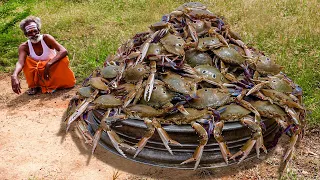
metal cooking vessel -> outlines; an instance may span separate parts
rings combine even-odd
[[[133,158],[135,151],[131,150],[123,149],[124,153],[126,154],[128,159],[138,162],[155,166],[184,169],[194,169],[194,163],[190,163],[182,165],[179,164],[188,158],[192,157],[193,153],[198,145],[198,136],[190,125],[161,125],[167,132],[171,138],[182,144],[182,146],[170,145],[174,155],[170,154],[162,143],[162,142],[156,131],[154,134],[149,140],[143,150],[139,153],[137,157]],[[143,121],[138,119],[128,119],[115,123],[112,128],[125,142],[132,146],[136,144],[144,134],[147,128]],[[236,153],[251,136],[251,130],[238,122],[226,122],[223,129],[223,135],[231,153]],[[210,168],[228,166],[224,161],[220,151],[219,146],[214,137],[211,135],[207,144],[204,149],[204,151],[198,168]],[[263,133],[264,139],[264,143],[267,148],[270,148],[275,138],[275,134],[279,131],[279,127],[274,119],[263,119],[266,129]],[[88,126],[89,131],[93,136],[100,123],[101,114],[96,110],[88,112],[88,118],[93,119],[93,123],[89,123]],[[122,157],[113,147],[108,136],[105,132],[102,132],[101,138],[99,142],[101,146],[109,151]],[[253,148],[249,157],[255,157],[255,149]],[[235,163],[235,161],[230,161],[229,164]]]

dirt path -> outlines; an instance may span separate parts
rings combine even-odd
[[[27,88],[26,82],[22,79],[22,90],[23,94],[17,95],[12,92],[10,82],[10,76],[3,73],[0,77],[0,126],[0,179],[98,179],[110,179],[117,174],[119,175],[118,179],[217,179],[232,179],[236,178],[243,179],[268,179],[277,177],[277,169],[280,162],[280,158],[283,152],[283,142],[287,142],[288,138],[282,138],[282,145],[274,149],[264,160],[254,159],[243,163],[238,166],[232,166],[228,168],[213,169],[192,171],[161,168],[136,163],[113,154],[98,146],[95,155],[91,156],[91,147],[83,143],[83,139],[75,128],[71,128],[71,132],[65,133],[65,124],[61,121],[67,106],[70,99],[75,93],[76,88],[68,90],[62,90],[52,94],[40,94],[33,96],[28,96],[25,92]],[[320,140],[319,129],[314,129],[308,131],[299,148],[296,152],[293,162],[289,167],[288,179],[292,177],[314,179],[320,178],[320,149]]]

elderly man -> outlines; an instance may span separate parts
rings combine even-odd
[[[42,93],[53,93],[56,89],[73,87],[75,83],[75,79],[74,74],[69,67],[69,61],[67,55],[67,50],[60,44],[49,34],[40,34],[41,26],[41,22],[39,18],[34,16],[30,16],[20,22],[20,28],[24,33],[28,40],[19,46],[19,57],[13,75],[11,76],[11,80],[12,88],[15,93],[20,94],[21,92],[20,82],[18,78],[19,73],[23,70],[29,89],[27,92],[30,95],[36,94],[41,88]]]

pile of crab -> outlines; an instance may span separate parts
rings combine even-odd
[[[199,136],[199,142],[192,157],[188,157],[180,164],[184,164],[195,161],[194,170],[198,167],[204,149],[210,137],[215,139],[219,145],[221,153],[226,164],[231,159],[241,162],[248,156],[254,146],[258,157],[260,149],[267,153],[263,137],[265,127],[262,118],[271,118],[275,120],[282,131],[290,136],[290,141],[283,160],[285,164],[292,158],[295,145],[303,129],[305,110],[302,104],[302,90],[281,71],[282,67],[276,64],[274,60],[267,57],[260,51],[245,44],[237,34],[224,22],[222,18],[212,13],[202,3],[185,3],[174,11],[162,17],[161,21],[151,25],[148,31],[137,34],[119,47],[115,55],[108,56],[103,67],[95,70],[83,84],[69,104],[67,121],[67,131],[73,122],[77,122],[82,133],[88,143],[93,143],[93,153],[103,132],[107,133],[115,149],[126,158],[123,148],[135,151],[134,157],[138,156],[152,136],[157,132],[167,150],[173,154],[169,145],[178,146],[184,145],[170,138],[168,134],[161,126],[169,124],[182,125],[190,125]],[[112,124],[119,121],[125,121],[131,118],[139,119],[144,122],[146,127],[146,132],[136,145],[130,145],[122,140],[112,128]],[[235,154],[230,152],[223,135],[224,122],[237,121],[251,130],[251,137]],[[98,109],[102,114],[98,128],[93,136],[88,131],[88,121],[86,113]]]

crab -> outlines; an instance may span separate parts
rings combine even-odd
[[[99,127],[98,128],[95,133],[93,139],[93,143],[92,152],[93,154],[95,150],[102,133],[102,131],[105,131],[107,134],[114,148],[124,157],[126,157],[125,153],[122,151],[121,147],[124,148],[128,149],[135,150],[135,148],[127,144],[111,129],[111,125],[115,122],[125,118],[126,116],[122,115],[124,116],[116,115],[110,116],[111,109],[108,109],[103,116],[100,121]]]
[[[212,59],[208,53],[204,52],[200,52],[195,49],[190,49],[185,52],[185,58],[187,63],[192,67],[194,67],[200,65],[212,65]]]
[[[136,145],[137,150],[134,156],[135,157],[138,155],[146,144],[149,138],[151,138],[155,130],[156,129],[164,145],[168,151],[169,153],[173,155],[173,153],[169,145],[170,144],[181,145],[178,142],[170,138],[168,134],[166,132],[161,126],[161,125],[158,121],[154,119],[154,117],[160,117],[164,115],[169,111],[165,110],[157,110],[150,106],[140,104],[138,105],[132,105],[125,108],[124,110],[128,117],[138,118],[139,119],[143,119],[147,127],[147,131],[143,138],[139,141]],[[152,120],[149,118],[153,118],[153,119]]]
[[[91,90],[93,90],[90,88],[87,88],[79,90],[79,94],[86,98],[80,102],[75,108],[72,114],[67,117],[66,119],[67,125],[66,132],[69,130],[71,123],[78,119],[80,115],[82,115],[86,110],[90,103],[96,99],[94,98],[98,95],[99,91],[100,90],[96,89],[92,92]],[[90,80],[91,81],[89,81],[93,88],[94,87],[99,87],[100,83],[106,85],[99,79]],[[100,81],[97,84],[96,83],[95,85],[96,81]],[[102,87],[104,87],[103,85]]]
[[[199,82],[203,81],[208,83],[222,88],[229,85],[229,82],[221,72],[216,68],[212,66],[208,65],[202,65],[196,66],[193,68],[188,65],[184,65],[183,70],[184,71],[190,74],[191,75],[184,75],[191,77],[195,79]]]
[[[196,83],[193,79],[188,77],[184,77],[178,74],[168,71],[162,74],[163,77],[162,80],[170,90],[186,95],[188,95],[191,97],[196,97]]]
[[[262,55],[260,55],[256,57],[253,56],[255,55],[252,55],[253,57],[250,63],[250,67],[251,65],[253,69],[257,71],[256,72],[262,75],[270,75],[268,74],[274,75],[279,74],[283,67],[277,64],[276,64],[274,60],[266,56]]]
[[[260,83],[256,85],[246,94],[247,96],[255,92],[256,92],[265,87],[268,88],[284,93],[288,93],[286,94],[292,93],[295,87],[295,84],[293,83],[283,75],[279,74],[278,75],[265,77],[259,78],[260,79],[255,81],[260,81]]]
[[[160,120],[163,122],[178,124],[190,124],[191,126],[195,131],[198,135],[200,139],[199,140],[199,144],[196,149],[192,157],[182,162],[181,165],[184,164],[195,161],[195,165],[194,168],[195,170],[198,166],[200,162],[204,148],[208,141],[208,135],[206,130],[197,121],[207,120],[211,120],[213,112],[207,109],[199,110],[192,108],[186,108],[186,110],[190,113],[187,115],[185,115],[179,112],[165,117],[165,119]]]
[[[197,98],[191,99],[189,102],[190,106],[199,109],[203,109],[208,107],[212,108],[216,108],[224,105],[228,103],[233,101],[234,99],[232,98],[230,93],[225,91],[226,90],[215,88],[204,88],[197,90]]]
[[[101,120],[98,130],[95,132],[93,140],[93,144],[92,153],[93,153],[101,136],[101,131],[106,131],[114,147],[119,153],[125,157],[127,157],[126,156],[120,148],[122,146],[130,149],[134,149],[135,148],[131,147],[123,142],[119,136],[110,128],[110,125],[116,121],[118,121],[127,117],[124,115],[119,114],[119,109],[122,105],[123,102],[119,99],[117,99],[114,95],[110,94],[106,94],[108,95],[102,95],[100,96],[92,102],[93,106],[91,109],[105,109],[106,111]],[[114,115],[110,116],[110,114],[112,111]]]
[[[233,159],[234,159],[238,156],[242,155],[243,156],[239,159],[239,163],[243,161],[249,154],[254,145],[256,145],[256,151],[258,158],[259,156],[261,147],[263,149],[266,154],[268,152],[267,151],[263,143],[262,129],[261,128],[259,124],[255,122],[253,117],[249,115],[250,111],[246,109],[241,106],[235,104],[232,104],[218,108],[218,111],[222,111],[220,114],[220,119],[216,121],[214,131],[214,136],[220,147],[221,153],[227,165],[228,163],[228,158]],[[231,154],[229,150],[228,149],[223,137],[222,136],[222,131],[223,125],[225,121],[236,121],[238,120],[244,125],[249,127],[253,133],[252,138],[248,140],[246,144],[242,146],[241,150],[239,151],[235,154],[231,156]]]

